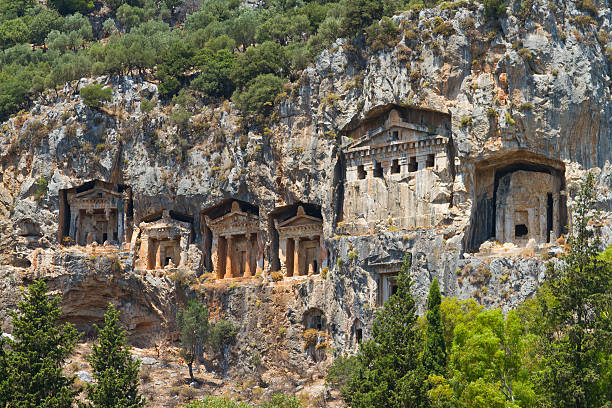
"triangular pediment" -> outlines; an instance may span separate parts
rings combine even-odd
[[[279,224],[279,227],[288,227],[308,225],[322,225],[322,220],[318,218],[306,215],[298,215],[291,218]]]
[[[121,197],[121,194],[117,192],[109,190],[99,187],[95,187],[95,188],[76,194],[74,198],[85,199],[108,198],[117,197]]]
[[[210,221],[210,225],[228,224],[243,223],[248,222],[252,222],[256,221],[256,217],[254,215],[248,214],[244,212],[231,212],[216,219]]]

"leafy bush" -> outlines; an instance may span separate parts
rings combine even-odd
[[[83,13],[87,13],[94,8],[94,4],[92,0],[50,0],[46,3],[51,7],[54,8],[64,15],[71,14],[77,12]]]
[[[142,98],[140,105],[140,108],[141,112],[146,114],[150,112],[154,109],[155,106],[152,101],[146,98]]]
[[[236,105],[245,115],[253,116],[258,115],[262,117],[271,112],[274,102],[275,97],[282,91],[284,82],[282,79],[273,74],[260,75],[250,82],[246,89],[242,91],[235,91],[231,99]]]
[[[366,29],[367,39],[367,43],[373,53],[395,46],[399,40],[400,31],[393,21],[388,17],[383,17],[380,23],[376,22],[371,25]]]
[[[80,89],[80,95],[86,105],[94,108],[98,108],[102,106],[104,101],[105,102],[112,100],[112,87],[106,87],[102,84],[96,84],[89,86]]]
[[[447,36],[449,36],[455,33],[455,30],[451,24],[447,22],[442,22],[433,29],[433,34]]]
[[[221,353],[224,347],[234,342],[238,331],[238,329],[230,320],[224,319],[216,323],[210,328],[208,338],[208,343],[211,348],[214,352]]]
[[[483,0],[483,4],[485,8],[485,16],[490,19],[494,19],[502,17],[506,14],[506,0]]]
[[[208,396],[203,399],[197,401],[193,401],[186,405],[185,408],[250,408],[247,404],[240,402],[235,401],[224,397],[216,397]]]
[[[298,398],[294,396],[290,396],[282,394],[274,394],[271,399],[260,406],[260,408],[302,408],[302,403]]]

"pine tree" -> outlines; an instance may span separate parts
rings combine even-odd
[[[396,293],[390,297],[382,309],[377,312],[372,331],[373,340],[363,343],[357,358],[357,363],[343,392],[344,399],[351,407],[426,407],[426,376],[419,361],[421,335],[417,323],[417,307],[415,298],[412,293],[412,281],[409,270],[411,265],[407,256],[398,277],[398,287]]]
[[[423,366],[428,375],[444,375],[446,370],[447,362],[447,354],[444,336],[444,329],[440,312],[441,296],[439,288],[438,280],[436,277],[433,281],[430,287],[427,303],[428,310],[426,315],[427,321],[426,335],[422,361]]]
[[[545,325],[544,336],[541,350],[545,360],[545,366],[541,380],[541,393],[547,397],[553,406],[559,406],[580,408],[603,406],[607,398],[601,383],[605,383],[603,362],[612,354],[612,327],[609,314],[612,301],[612,265],[599,256],[600,244],[600,235],[596,227],[594,181],[593,175],[589,174],[578,192],[572,212],[573,216],[572,230],[568,240],[569,250],[563,257],[561,263],[550,263],[548,270],[547,282],[538,295]]]
[[[192,382],[196,381],[193,375],[193,366],[197,353],[198,346],[202,344],[206,339],[209,327],[208,320],[208,312],[207,308],[196,300],[190,300],[185,309],[180,309],[177,313],[176,319],[180,332],[181,352],[181,356],[185,361],[188,367],[190,376]]]
[[[8,365],[8,380],[0,385],[8,395],[8,407],[33,408],[37,407],[68,408],[72,406],[75,395],[79,392],[72,389],[75,377],[66,377],[63,372],[63,365],[72,352],[80,336],[71,324],[67,323],[57,326],[62,311],[59,306],[60,296],[50,298],[46,295],[47,286],[41,279],[29,286],[18,306],[18,311],[8,312],[12,318],[14,340],[7,340],[8,348],[4,356],[0,356]]]
[[[0,407],[5,407],[8,403],[10,399],[9,394],[9,364],[5,347],[5,341],[4,337],[0,337]]]
[[[87,386],[87,398],[89,402],[82,406],[90,408],[137,408],[145,405],[145,400],[138,392],[140,362],[132,358],[129,345],[127,347],[125,330],[119,322],[119,311],[110,303],[104,317],[104,327],[100,329],[95,326],[99,333],[97,344],[92,344],[92,352],[88,359],[93,371],[95,383]]]

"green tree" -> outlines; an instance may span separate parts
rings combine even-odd
[[[506,14],[506,6],[507,8],[506,0],[483,0],[483,4],[485,8],[485,16],[490,19],[496,19],[502,17]]]
[[[345,5],[344,18],[342,24],[342,29],[346,36],[351,36],[357,34],[364,28],[379,20],[383,17],[384,5],[384,1],[370,0],[346,0]]]
[[[230,76],[235,61],[235,57],[233,53],[224,49],[214,52],[208,49],[204,49],[199,51],[193,60],[193,64],[200,69],[200,73],[196,79],[192,81],[191,86],[209,96],[214,97],[218,97],[222,96],[229,99],[234,90],[234,86]]]
[[[46,295],[47,287],[43,280],[38,280],[27,288],[23,295],[23,299],[18,305],[18,310],[8,312],[12,319],[14,340],[9,339],[6,343],[8,347],[4,355],[0,357],[0,365],[9,364],[0,369],[8,373],[8,382],[1,381],[9,407],[33,408],[38,407],[68,408],[72,406],[75,396],[80,390],[73,390],[75,377],[66,377],[63,372],[63,366],[73,350],[80,336],[71,324],[57,325],[61,315],[60,296],[50,298]]]
[[[193,401],[186,405],[185,408],[250,408],[247,404],[240,402],[235,401],[224,397],[218,397],[208,396],[203,399],[197,401]]]
[[[458,398],[465,405],[474,407],[497,406],[504,407],[508,404],[518,404],[522,407],[534,406],[535,396],[531,380],[533,373],[529,371],[524,359],[525,351],[534,340],[532,336],[526,333],[522,322],[514,311],[510,311],[505,319],[501,309],[481,311],[473,321],[458,324],[455,328],[451,357],[452,378]]]
[[[104,101],[105,102],[112,100],[112,87],[106,87],[102,84],[96,84],[81,88],[80,92],[80,96],[83,98],[83,102],[87,105],[94,108],[98,108],[102,106]]]
[[[132,358],[129,345],[127,347],[125,330],[119,322],[119,311],[110,303],[104,317],[104,326],[101,330],[97,325],[93,325],[99,333],[97,343],[92,345],[92,351],[88,359],[93,371],[94,384],[87,385],[87,403],[82,407],[95,408],[136,408],[145,406],[145,401],[138,391],[140,362]]]
[[[29,42],[30,34],[29,28],[23,18],[15,18],[15,19],[4,21],[0,24],[0,44],[2,44],[2,48],[4,48],[18,44]]]
[[[276,97],[282,90],[284,81],[273,74],[260,75],[253,80],[244,91],[235,91],[231,99],[241,111],[247,116],[256,116],[263,117],[271,112]]]
[[[92,0],[48,0],[47,5],[57,10],[60,14],[65,15],[71,14],[76,12],[83,13],[87,13],[93,9],[94,5]]]
[[[538,296],[545,326],[541,350],[544,357],[544,367],[540,391],[553,406],[579,407],[596,407],[610,402],[602,385],[605,381],[605,361],[612,353],[612,324],[610,310],[612,299],[612,265],[599,255],[601,241],[596,222],[594,176],[590,172],[580,187],[572,209],[571,231],[568,240],[569,250],[558,263],[550,263],[547,272],[547,279]]]
[[[181,350],[180,354],[187,364],[191,381],[195,381],[193,374],[193,364],[197,355],[198,346],[202,345],[207,339],[209,330],[208,317],[208,312],[207,308],[196,300],[191,300],[187,303],[187,307],[179,309],[176,316],[177,323],[180,333]]]
[[[270,41],[266,41],[260,45],[250,47],[237,59],[231,74],[232,79],[238,88],[243,88],[258,76],[265,74],[273,74],[280,77],[285,76],[289,70],[289,60],[283,47],[276,43]]]
[[[342,394],[346,402],[353,407],[426,407],[426,376],[419,361],[421,335],[417,322],[417,309],[416,300],[412,292],[412,279],[410,275],[410,262],[407,256],[398,277],[398,287],[396,293],[390,297],[381,310],[377,311],[372,330],[373,339],[362,344],[359,354],[357,367],[352,374]]]
[[[440,309],[441,301],[441,296],[437,278],[435,278],[430,286],[427,302],[427,312],[426,316],[427,322],[424,349],[422,359],[423,366],[428,375],[444,375],[446,371],[447,361],[447,357],[446,346],[444,336],[444,331]]]
[[[302,408],[302,404],[298,397],[281,394],[274,394],[270,399],[270,400],[261,405],[260,408]]]

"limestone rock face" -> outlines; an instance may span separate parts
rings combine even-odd
[[[314,377],[331,359],[331,349],[339,353],[354,350],[360,339],[368,339],[374,312],[391,290],[405,252],[411,257],[411,270],[422,308],[429,284],[437,276],[444,296],[474,297],[488,307],[512,308],[533,294],[545,277],[545,259],[558,256],[562,250],[556,241],[570,220],[578,183],[588,170],[596,173],[601,235],[605,246],[612,241],[612,133],[611,60],[595,33],[612,29],[612,10],[602,6],[595,27],[578,27],[573,18],[581,13],[574,2],[563,0],[550,7],[547,2],[535,2],[525,21],[510,14],[497,31],[484,20],[482,6],[474,4],[456,9],[412,11],[393,17],[406,33],[396,46],[371,53],[366,45],[339,40],[310,65],[276,107],[273,124],[263,129],[244,129],[232,104],[199,106],[190,120],[190,132],[179,129],[168,120],[172,107],[159,105],[146,115],[140,111],[140,99],[157,99],[157,85],[133,77],[104,77],[80,80],[80,87],[100,81],[113,87],[113,100],[100,111],[87,107],[68,83],[58,94],[46,93],[29,112],[10,119],[0,128],[0,230],[0,316],[4,332],[11,331],[6,312],[19,301],[18,288],[38,277],[46,279],[54,292],[63,294],[64,319],[87,331],[91,322],[100,322],[108,301],[117,304],[134,343],[150,344],[157,333],[173,334],[175,309],[192,296],[207,302],[213,319],[229,318],[240,326],[236,348],[228,349],[224,371],[236,376],[248,372],[254,353],[260,353],[265,367],[276,367],[278,375],[262,374],[270,382],[296,385],[299,372]],[[355,142],[344,130],[358,127],[372,115],[391,106],[439,113],[450,118],[443,149],[431,151],[435,165],[409,171],[411,155],[383,152],[382,177],[359,179],[359,167],[352,168],[348,155]],[[62,241],[61,193],[93,180],[130,187],[132,207],[123,210],[132,220],[130,240],[87,245],[80,246]],[[218,281],[213,275],[213,234],[206,224],[207,210],[230,197],[258,208],[250,276]],[[298,206],[317,211],[316,249],[302,275],[285,276],[288,249],[279,242],[278,228]],[[166,211],[181,215],[183,226],[167,256],[158,251],[159,269],[140,271],[145,224]],[[434,33],[435,17],[441,17],[455,29],[450,36]],[[419,128],[424,140],[439,131],[433,122]],[[313,314],[325,322],[320,330],[313,326]],[[520,9],[519,1],[509,1],[509,11]]]

